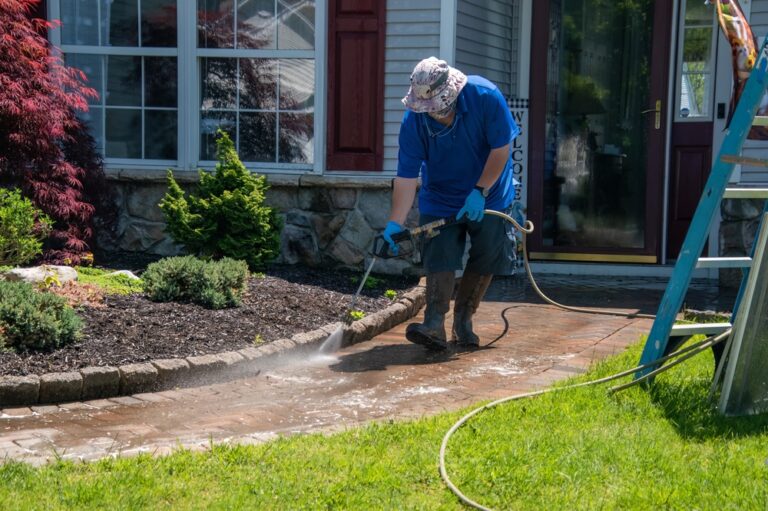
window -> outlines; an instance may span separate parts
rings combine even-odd
[[[715,7],[698,1],[688,0],[683,5],[684,14],[681,18],[681,26],[682,42],[680,46],[678,73],[679,90],[677,99],[676,120],[708,121],[712,119],[712,112],[714,75],[715,47],[717,32],[715,24]]]
[[[101,97],[93,101],[85,117],[108,164],[169,165],[190,168],[215,159],[215,134],[220,128],[233,138],[243,161],[251,166],[306,170],[315,165],[316,40],[320,40],[316,31],[315,0],[75,0],[51,1],[51,18],[62,20],[62,26],[51,39],[64,50],[66,64],[82,69]]]

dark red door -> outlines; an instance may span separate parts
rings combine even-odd
[[[383,147],[384,73],[385,12],[385,0],[329,0],[328,79],[327,170],[382,170]]]

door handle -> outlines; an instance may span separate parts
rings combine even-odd
[[[655,104],[655,108],[646,110],[640,112],[642,115],[650,113],[655,113],[654,129],[659,130],[661,122],[661,99],[657,99]]]

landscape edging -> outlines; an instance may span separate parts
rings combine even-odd
[[[278,358],[317,350],[330,335],[342,329],[341,348],[366,341],[415,316],[425,303],[425,287],[419,285],[402,295],[400,299],[384,309],[349,324],[338,322],[325,325],[315,330],[296,334],[289,338],[281,339],[256,347],[248,347],[235,351],[173,359],[160,359],[118,366],[91,366],[75,371],[22,376],[0,376],[0,409],[19,406],[49,405],[82,400],[100,399],[216,383],[256,374]]]

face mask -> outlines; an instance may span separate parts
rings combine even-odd
[[[432,112],[427,113],[429,116],[436,120],[441,120],[446,118],[450,116],[455,109],[455,102],[440,111]]]

